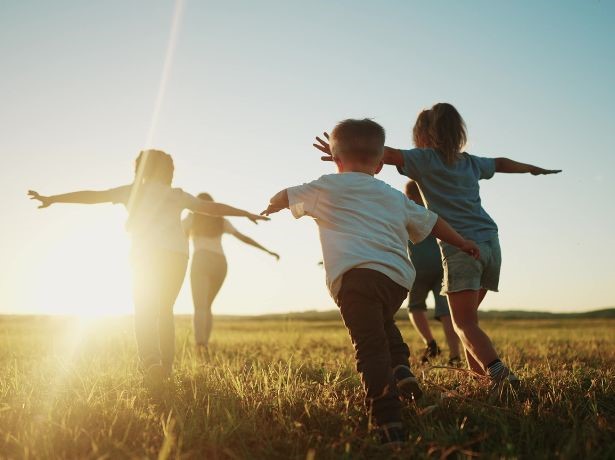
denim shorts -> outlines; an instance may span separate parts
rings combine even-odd
[[[478,243],[481,257],[477,260],[456,247],[440,241],[443,261],[444,276],[441,294],[445,294],[467,290],[477,290],[484,289],[497,292],[499,281],[501,262],[501,253],[498,236],[494,235],[489,241]]]
[[[439,320],[442,316],[450,316],[450,313],[447,299],[440,292],[442,285],[443,275],[440,270],[440,273],[429,276],[419,276],[428,274],[418,273],[409,295],[408,308],[410,312],[421,310],[427,310],[426,299],[430,291],[434,293],[435,307],[434,318]]]

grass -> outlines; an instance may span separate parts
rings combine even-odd
[[[347,333],[339,320],[223,319],[215,325],[213,351],[205,362],[193,355],[188,318],[178,318],[177,367],[171,383],[155,394],[145,389],[136,370],[136,352],[129,318],[108,319],[89,322],[56,318],[21,318],[0,318],[0,458],[157,458],[268,459],[389,458],[391,453],[381,448],[368,430],[369,420],[362,406],[362,394]],[[403,413],[411,437],[398,458],[567,458],[602,459],[615,457],[615,319],[550,319],[546,320],[485,320],[483,324],[503,356],[525,381],[519,399],[493,404],[484,385],[462,372],[443,369],[423,370],[425,397]],[[402,331],[412,347],[415,369],[421,369],[416,359],[421,345],[407,321],[401,321]]]

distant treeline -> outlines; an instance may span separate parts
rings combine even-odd
[[[558,313],[534,311],[515,310],[497,311],[479,311],[479,317],[485,319],[500,319],[504,320],[527,319],[546,319],[602,319],[615,318],[615,307],[584,312],[566,313]],[[284,320],[321,321],[336,320],[341,318],[338,310],[327,310],[325,311],[309,311],[280,314],[272,314],[253,316],[230,316],[220,315],[219,318],[230,319],[237,319]],[[408,312],[406,308],[401,308],[397,315],[397,319],[407,318]]]
[[[479,311],[479,317],[484,319],[507,320],[514,320],[535,319],[539,320],[584,319],[615,319],[615,307],[612,307],[584,312],[566,313],[558,313],[535,311],[514,310],[498,311]],[[217,315],[217,319],[232,320],[260,320],[264,321],[271,320],[326,321],[337,320],[341,318],[338,310],[331,309],[323,311],[310,311],[250,316],[246,315]],[[66,317],[60,316],[32,315],[0,315],[0,321],[10,319],[19,321],[46,320],[53,318],[60,320]],[[405,307],[400,309],[397,315],[397,319],[403,319],[407,318],[408,312]],[[179,314],[178,317],[187,317],[191,315]]]

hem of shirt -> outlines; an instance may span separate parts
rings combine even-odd
[[[337,277],[327,286],[332,299],[337,302],[337,296],[339,293],[341,287],[344,274],[353,269],[360,268],[365,268],[377,271],[386,276],[401,287],[410,291],[416,277],[416,271],[412,274],[411,278],[405,278],[390,270],[375,262],[365,263],[351,267],[346,270]]]

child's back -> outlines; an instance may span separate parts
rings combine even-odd
[[[400,285],[410,289],[415,276],[414,269],[408,258],[407,247],[408,234],[413,241],[420,241],[430,233],[437,216],[416,205],[400,192],[370,175],[358,172],[325,175],[313,182],[288,189],[290,208],[295,217],[307,215],[315,218],[319,229],[328,286],[334,299],[338,291],[342,275],[351,268],[370,268],[384,274]]]
[[[498,227],[481,205],[479,180],[492,178],[495,172],[495,161],[491,158],[484,158],[462,153],[453,164],[447,164],[441,154],[431,149],[415,149],[402,152],[404,163],[399,169],[401,173],[413,179],[419,184],[426,205],[430,210],[445,218],[463,237],[479,242],[487,241],[498,231]]]

